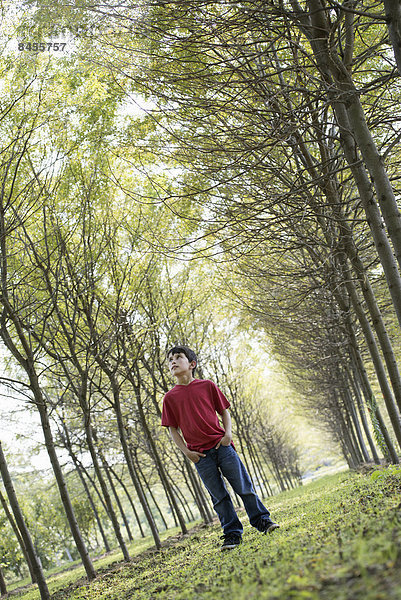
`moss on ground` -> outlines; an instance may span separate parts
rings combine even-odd
[[[105,568],[92,583],[66,581],[66,586],[52,594],[53,600],[154,600],[215,600],[228,597],[237,600],[263,599],[358,600],[392,600],[401,598],[401,469],[389,468],[368,474],[346,473],[323,478],[308,485],[269,499],[267,503],[274,519],[281,524],[281,528],[270,535],[262,535],[246,523],[242,545],[231,551],[219,552],[221,530],[218,525],[194,528],[188,536],[177,536],[159,552],[154,549],[147,550],[128,563],[118,563]],[[18,600],[38,600],[38,590],[33,590],[18,596]]]

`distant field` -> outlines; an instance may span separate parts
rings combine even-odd
[[[176,536],[160,551],[136,547],[140,554],[129,563],[117,563],[107,566],[107,561],[118,560],[117,554],[96,564],[100,576],[89,585],[84,580],[76,581],[82,574],[82,568],[48,579],[54,600],[151,600],[155,599],[192,600],[308,599],[313,600],[401,600],[401,469],[390,468],[364,475],[346,472],[324,477],[305,486],[268,499],[267,504],[275,520],[280,523],[281,529],[270,535],[259,534],[243,519],[246,524],[242,546],[223,553],[219,551],[221,530],[219,526],[194,528],[188,536]],[[15,596],[19,600],[39,600],[39,593],[32,588]]]

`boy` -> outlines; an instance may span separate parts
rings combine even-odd
[[[222,477],[224,475],[235,491],[242,499],[251,524],[261,532],[271,532],[279,526],[270,519],[270,513],[264,506],[255,492],[251,480],[232,443],[231,420],[228,410],[230,404],[216,385],[211,380],[201,380],[194,378],[197,358],[193,350],[185,346],[174,346],[167,354],[169,369],[178,382],[163,398],[162,425],[168,427],[173,440],[180,450],[193,462],[212,499],[213,505],[223,528],[224,538],[221,550],[233,549],[241,543],[243,530]],[[216,411],[221,415],[224,428],[220,426]]]

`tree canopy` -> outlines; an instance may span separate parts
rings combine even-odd
[[[200,356],[199,376],[214,379],[227,394],[245,462],[257,486],[265,495],[297,485],[301,478],[302,445],[283,415],[297,424],[296,412],[308,415],[311,424],[328,433],[351,468],[372,460],[398,463],[401,444],[401,379],[399,374],[401,310],[401,224],[399,200],[399,146],[400,99],[399,16],[392,2],[255,1],[152,2],[52,3],[26,0],[21,6],[4,5],[3,18],[9,32],[2,51],[0,242],[0,334],[7,366],[3,382],[38,415],[54,476],[50,483],[57,535],[48,532],[49,541],[40,546],[42,488],[28,501],[23,484],[14,485],[6,447],[0,458],[3,482],[0,527],[8,532],[1,567],[9,577],[28,567],[44,598],[49,598],[42,567],[65,557],[81,558],[89,578],[96,576],[89,553],[117,543],[128,561],[127,538],[149,531],[160,548],[160,530],[174,523],[184,532],[196,513],[207,523],[211,508],[187,459],[175,453],[160,426],[161,400],[172,384],[165,369],[165,352],[176,343],[190,344]],[[268,355],[271,369],[262,367]]]

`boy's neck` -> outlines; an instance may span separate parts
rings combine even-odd
[[[179,375],[176,377],[178,386],[179,385],[189,385],[194,379],[192,373],[184,373],[186,374]]]

